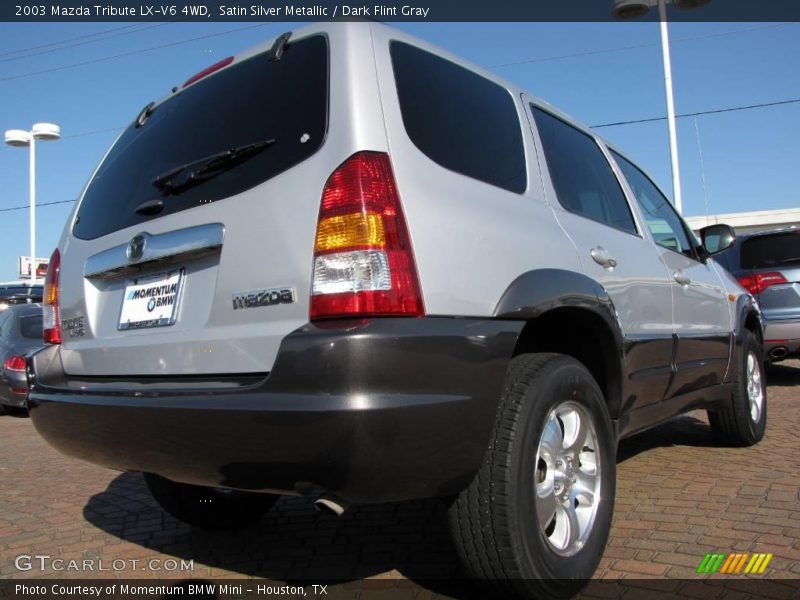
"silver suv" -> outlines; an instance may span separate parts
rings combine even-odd
[[[656,185],[624,154],[546,103],[469,63],[398,31],[372,22],[310,26],[216,64],[146,107],[120,136],[91,178],[51,260],[45,295],[45,339],[52,344],[32,360],[31,418],[42,435],[64,453],[118,470],[141,470],[160,505],[180,519],[205,528],[251,524],[282,494],[311,496],[319,505],[341,513],[348,504],[389,502],[436,496],[452,498],[451,525],[460,556],[472,573],[523,594],[571,593],[594,572],[608,538],[615,493],[615,453],[618,440],[690,409],[707,408],[713,429],[729,444],[751,445],[763,437],[766,417],[760,312],[752,297],[712,261]],[[734,241],[731,228],[716,225],[705,232],[720,251]]]

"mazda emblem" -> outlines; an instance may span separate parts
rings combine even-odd
[[[146,244],[146,238],[144,234],[140,234],[131,239],[126,252],[128,260],[131,262],[139,261],[143,256]]]

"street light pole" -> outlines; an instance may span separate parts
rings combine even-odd
[[[674,202],[677,212],[682,214],[682,195],[680,175],[678,146],[672,78],[671,60],[666,7],[666,0],[658,0],[660,23],[665,86],[669,135],[672,177]]]
[[[35,184],[35,137],[31,134],[29,144],[30,153],[29,156],[29,211],[30,253],[31,285],[36,281],[36,255],[35,251],[36,247],[35,242],[36,223],[35,222],[36,215],[35,208],[36,197]]]
[[[30,286],[36,283],[36,246],[35,242],[36,228],[36,188],[35,184],[36,174],[35,148],[37,138],[44,141],[51,140],[56,140],[60,138],[60,126],[49,123],[36,123],[30,131],[14,129],[5,131],[5,144],[16,147],[29,147],[29,210],[30,232]]]
[[[712,0],[613,0],[613,8],[612,13],[616,18],[624,20],[631,20],[645,15],[657,1],[659,13],[667,111],[674,203],[676,210],[682,214],[682,195],[679,164],[676,121],[672,80],[672,75],[666,4],[669,1],[680,9],[692,9],[708,3]]]

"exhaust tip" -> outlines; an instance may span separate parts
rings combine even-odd
[[[340,516],[344,513],[348,506],[343,500],[329,495],[321,497],[314,502],[314,507],[317,511],[322,512],[335,514],[336,516]]]
[[[780,359],[785,357],[788,353],[788,349],[785,347],[776,347],[770,351],[770,357],[774,359]]]

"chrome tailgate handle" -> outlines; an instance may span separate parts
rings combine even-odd
[[[84,265],[84,277],[96,279],[109,279],[138,272],[142,266],[179,259],[193,259],[221,252],[225,232],[224,225],[220,223],[211,223],[154,235],[144,232],[136,235],[128,243],[116,246],[89,257]]]

